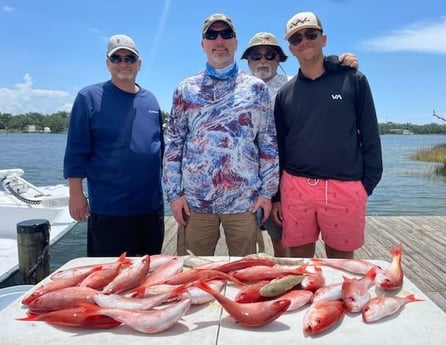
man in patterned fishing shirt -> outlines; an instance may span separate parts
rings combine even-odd
[[[196,255],[214,255],[216,245],[220,236],[220,225],[224,230],[229,256],[244,256],[256,252],[256,233],[258,226],[255,213],[261,210],[263,214],[262,221],[267,219],[271,211],[271,198],[277,191],[279,179],[278,154],[275,125],[270,96],[266,84],[259,79],[239,70],[235,57],[237,46],[236,29],[231,19],[226,15],[216,13],[205,19],[202,30],[202,47],[207,57],[205,70],[180,82],[173,94],[173,103],[168,123],[163,170],[163,185],[172,213],[180,227],[178,242],[186,245],[178,251],[189,250]]]

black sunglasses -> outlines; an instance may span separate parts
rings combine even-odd
[[[302,35],[302,33],[297,33],[292,36],[289,40],[289,43],[292,45],[296,46],[300,44],[303,40],[304,35],[306,39],[311,40],[315,40],[318,36],[321,31],[320,30],[312,29],[310,30],[305,30]]]
[[[259,52],[257,52],[253,51],[249,53],[248,57],[253,60],[256,61],[258,61],[262,59],[263,56],[266,60],[270,61],[275,59],[277,55],[277,53],[273,51],[269,51],[265,53],[267,54],[263,54]]]
[[[226,30],[217,31],[213,30],[209,30],[202,36],[207,40],[213,40],[217,39],[218,35],[220,34],[221,37],[226,40],[229,39],[231,39],[235,37],[235,32],[230,29],[224,29]]]
[[[113,64],[118,64],[122,62],[124,60],[125,63],[128,64],[134,64],[138,59],[138,57],[134,55],[130,55],[122,56],[114,54],[110,56],[109,59]]]

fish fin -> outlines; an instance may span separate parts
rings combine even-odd
[[[30,312],[32,311],[28,311],[26,315],[27,316],[16,318],[16,320],[25,321],[39,321],[40,316],[41,314]]]
[[[145,291],[146,287],[144,286],[139,286],[141,287],[137,287],[130,295],[132,297],[144,297],[145,295]]]
[[[99,306],[95,304],[86,303],[82,302],[81,302],[77,304],[79,305],[77,306],[84,308],[85,312],[87,313],[96,314],[101,314],[98,312],[100,312],[102,308]]]
[[[372,281],[376,281],[375,280],[377,274],[376,270],[377,272],[377,268],[378,267],[374,266],[366,273],[366,277]]]
[[[188,289],[189,287],[194,285],[194,281],[192,281],[180,285],[175,289],[172,292],[170,296],[170,297],[174,297],[182,294],[188,292]]]

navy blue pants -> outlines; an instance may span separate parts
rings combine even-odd
[[[141,256],[147,254],[152,255],[161,253],[164,237],[165,226],[164,223],[164,209],[157,211],[159,212],[143,215],[118,216],[102,215],[92,213],[88,219],[87,238],[87,256],[92,257],[115,257],[120,256],[123,252],[127,252],[127,256]]]

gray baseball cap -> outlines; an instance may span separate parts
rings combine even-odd
[[[121,34],[117,34],[110,37],[108,41],[107,52],[107,57],[109,57],[117,51],[121,49],[125,49],[130,51],[139,57],[139,53],[135,43],[133,39],[130,37],[126,35]]]
[[[224,14],[219,13],[215,13],[206,18],[203,25],[202,30],[202,34],[205,34],[208,30],[211,25],[217,22],[222,22],[228,25],[235,34],[236,30],[231,18],[230,18]]]

